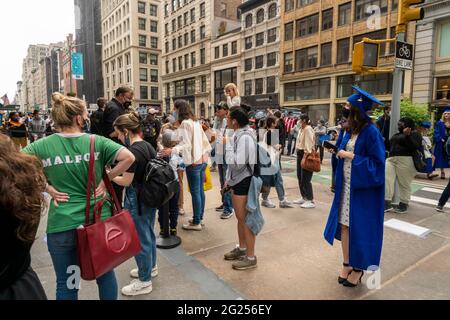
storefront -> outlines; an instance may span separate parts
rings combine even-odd
[[[274,109],[280,109],[279,93],[274,93],[272,94],[266,94],[260,95],[246,96],[242,97],[242,102],[247,104],[249,105],[254,109],[260,109],[265,110],[269,108]]]

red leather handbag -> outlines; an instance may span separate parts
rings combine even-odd
[[[91,188],[93,188],[94,197],[96,198],[95,165],[95,136],[92,135],[90,141],[90,155],[89,170],[86,199],[86,217],[85,224],[81,227],[77,229],[77,250],[82,279],[89,281],[97,279],[133,257],[139,254],[141,250],[141,246],[134,222],[129,211],[122,208],[111,183],[105,171],[103,180],[112,198],[107,198],[95,203],[93,211],[93,222],[91,223],[90,215],[91,207]],[[105,221],[101,221],[102,208],[107,203],[111,204],[112,216]]]

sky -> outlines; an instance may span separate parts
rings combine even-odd
[[[32,44],[45,44],[56,43],[60,41],[64,41],[67,35],[75,32],[74,0],[8,0],[2,2],[0,26],[0,97],[7,93],[10,101],[12,103],[15,95],[17,81],[21,81],[22,71],[22,63],[27,53],[28,46]]]

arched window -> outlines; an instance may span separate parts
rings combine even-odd
[[[262,23],[264,20],[264,9],[260,9],[257,13],[257,23]]]
[[[278,4],[274,3],[269,6],[268,20],[269,19],[271,19],[276,17],[277,13],[277,5]]]
[[[248,14],[245,19],[245,24],[246,28],[248,28],[252,26],[253,22],[253,16],[252,14]]]

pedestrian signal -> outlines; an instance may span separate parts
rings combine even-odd
[[[406,32],[407,24],[411,21],[415,21],[424,19],[424,8],[412,8],[409,6],[414,5],[421,4],[425,2],[425,0],[399,0],[398,11],[398,20],[396,33],[402,33]]]

